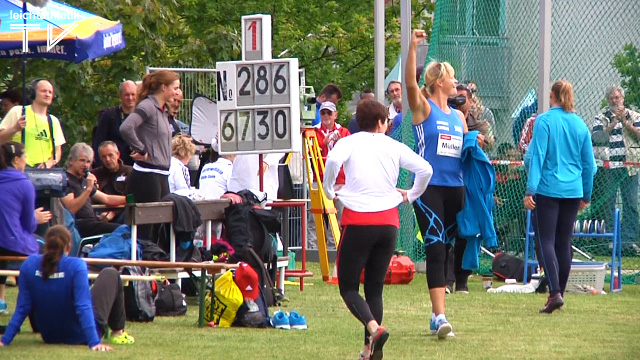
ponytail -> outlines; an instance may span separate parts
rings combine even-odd
[[[573,88],[571,84],[567,81],[563,80],[559,80],[552,85],[551,90],[555,99],[560,105],[564,111],[569,112],[574,112],[574,101]]]
[[[68,247],[71,241],[71,235],[68,229],[61,225],[55,225],[47,230],[45,237],[45,252],[42,259],[42,277],[46,280],[56,272],[58,265],[66,247]]]
[[[168,86],[176,80],[180,80],[180,76],[176,73],[172,71],[166,70],[161,70],[145,75],[138,89],[136,100],[136,105],[140,103],[143,100],[149,95],[158,93],[161,89],[163,85]]]
[[[9,141],[1,144],[0,159],[0,170],[7,168],[13,167],[13,161],[15,157],[21,157],[25,152],[25,146],[19,142]]]

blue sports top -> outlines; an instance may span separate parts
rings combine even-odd
[[[444,113],[438,106],[428,99],[431,108],[431,112],[425,121],[417,125],[413,125],[413,130],[416,143],[416,149],[417,153],[430,163],[433,169],[433,175],[429,185],[455,187],[463,186],[463,182],[461,162],[461,154],[463,142],[464,130],[461,118],[452,107],[449,114]]]

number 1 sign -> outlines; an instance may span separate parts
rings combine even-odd
[[[243,40],[242,57],[243,61],[258,60],[269,60],[272,58],[271,53],[271,15],[250,15],[242,17],[242,36]]]

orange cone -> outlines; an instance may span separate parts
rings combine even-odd
[[[339,282],[337,272],[337,265],[338,264],[334,263],[334,267],[332,277],[326,282],[329,284],[339,285],[338,284]]]

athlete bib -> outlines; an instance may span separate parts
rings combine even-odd
[[[454,135],[444,134],[440,133],[438,137],[437,151],[437,155],[457,158],[461,158],[462,145],[463,141],[462,137]]]

